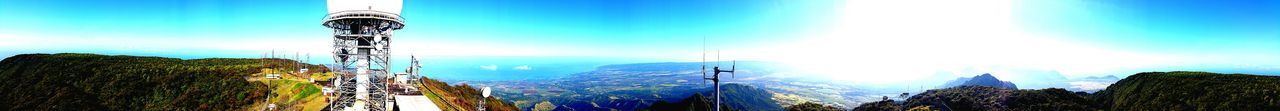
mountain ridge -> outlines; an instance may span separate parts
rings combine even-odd
[[[1145,72],[1132,75],[1121,80],[1094,94],[1093,99],[1097,99],[1112,110],[1202,110],[1206,109],[1221,110],[1247,110],[1270,109],[1280,109],[1280,76],[1255,75],[1247,74],[1224,74],[1205,72],[1183,71],[1175,71],[1171,72]]]
[[[721,108],[727,110],[765,111],[772,110],[782,110],[782,107],[776,103],[778,102],[771,99],[772,93],[766,90],[759,88],[741,84],[729,83],[721,86]],[[648,108],[643,110],[665,111],[680,110],[689,110],[708,109],[714,106],[714,101],[715,97],[711,91],[712,89],[703,89],[704,92],[694,94],[685,99],[673,102],[661,101],[655,103]]]
[[[1280,76],[1253,75],[1247,74],[1224,74],[1205,72],[1179,71],[1171,72],[1143,72],[1125,78],[1096,93],[1072,92],[1059,88],[1035,89],[1011,89],[986,86],[963,86],[941,89],[930,90],[911,97],[903,104],[886,104],[882,101],[875,104],[863,104],[854,109],[918,109],[985,110],[999,111],[1012,110],[1044,110],[1048,109],[1057,110],[1253,110],[1276,109],[1280,108],[1280,93]]]
[[[950,81],[943,85],[945,87],[971,86],[986,86],[1003,88],[1012,89],[1017,89],[1017,86],[1013,83],[1009,81],[1003,81],[995,77],[989,73],[986,73],[972,77],[961,77],[954,80]]]

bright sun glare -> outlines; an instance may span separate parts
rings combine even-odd
[[[799,68],[808,73],[826,75],[842,80],[872,83],[884,83],[903,82],[925,77],[938,72],[969,66],[1007,66],[1023,68],[1054,69],[1068,76],[1089,75],[1099,75],[1110,70],[1138,67],[1170,62],[1177,58],[1096,48],[1083,43],[1073,43],[1072,41],[1051,39],[1054,35],[1039,34],[1020,29],[1012,10],[1014,2],[1009,0],[964,1],[902,0],[889,1],[873,0],[850,0],[839,6],[841,10],[834,14],[836,18],[825,33],[797,36],[805,40],[740,52],[770,52],[748,54],[753,58],[782,62]],[[972,76],[977,74],[957,74],[967,76]]]

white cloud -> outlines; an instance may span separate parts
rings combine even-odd
[[[1078,81],[1076,82],[1069,82],[1072,88],[1083,90],[1099,90],[1107,88],[1109,85],[1113,83],[1114,82],[1102,82],[1082,81]]]
[[[489,64],[491,65],[486,65],[478,66],[482,69],[489,70],[497,70],[498,68],[498,66],[493,64]]]
[[[517,66],[512,68],[512,69],[517,70],[532,70],[532,68],[530,66],[526,65],[520,65],[522,66]]]
[[[14,35],[0,33],[0,40],[4,40],[0,42],[0,47],[11,47],[20,46],[27,45],[22,43],[32,43],[34,42],[28,39],[32,37],[22,37]]]

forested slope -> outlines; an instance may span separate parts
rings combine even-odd
[[[246,81],[244,77],[267,67],[275,67],[293,63],[276,62],[281,64],[264,65],[263,59],[230,59],[222,58],[183,60],[174,58],[127,56],[111,56],[92,54],[60,53],[62,54],[25,54],[13,56],[0,61],[0,90],[0,110],[241,110],[267,96],[265,92],[269,90],[263,84]]]
[[[966,86],[942,89],[929,90],[924,93],[912,96],[903,104],[892,104],[892,102],[878,102],[870,104],[864,104],[854,109],[881,110],[900,110],[925,107],[933,109],[964,111],[1010,111],[1033,110],[1078,110],[1085,111],[1104,110],[1127,111],[1178,110],[1203,110],[1246,111],[1269,110],[1280,109],[1280,76],[1272,76],[1241,74],[1223,74],[1204,72],[1173,71],[1175,72],[1146,72],[1133,75],[1121,80],[1105,89],[1093,94],[1081,92],[1071,92],[1058,88],[1054,88],[1034,90],[1014,90],[983,86]]]
[[[1239,74],[1221,74],[1205,72],[1196,72],[1176,71],[1174,72],[1148,72],[1132,75],[1113,84],[1106,89],[1097,93],[1095,98],[1112,110],[1224,110],[1235,111],[1268,109],[1273,110],[1280,109],[1280,76],[1270,76]]]

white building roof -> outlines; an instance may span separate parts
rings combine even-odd
[[[435,103],[425,96],[419,95],[395,95],[396,103],[399,107],[399,109],[406,111],[440,111],[441,109],[436,106]]]

